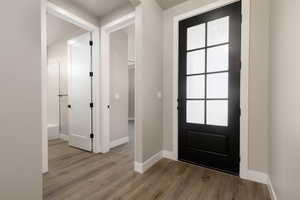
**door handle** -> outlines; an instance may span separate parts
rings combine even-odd
[[[182,100],[181,99],[177,99],[177,110],[181,110],[183,108],[182,104]]]

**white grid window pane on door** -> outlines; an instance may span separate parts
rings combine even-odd
[[[190,50],[205,47],[206,31],[206,29],[205,24],[201,24],[199,25],[193,26],[187,29],[187,50]]]
[[[204,73],[205,71],[205,50],[197,50],[199,51],[195,51],[189,52],[187,54],[187,74],[195,74]]]
[[[228,126],[228,100],[210,100],[208,101],[207,102],[207,123],[208,125],[221,126]]]
[[[229,16],[222,18],[208,22],[207,26],[208,28],[207,32],[208,32],[207,42],[208,46],[215,45],[228,42],[229,40]]]
[[[186,87],[187,93],[187,98],[190,99],[204,98],[205,96],[205,76],[203,75],[198,75],[194,76],[188,76],[187,79],[187,89]]]
[[[227,71],[229,68],[229,45],[224,45],[220,46],[211,48],[208,48],[207,53],[207,72],[208,72]]]
[[[189,123],[200,124],[204,124],[205,112],[204,105],[204,101],[202,100],[187,100],[186,103],[186,122]]]
[[[207,76],[207,98],[228,98],[228,74],[226,71],[225,73],[221,73],[209,74]]]

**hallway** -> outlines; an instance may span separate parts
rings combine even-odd
[[[145,173],[141,175],[133,171],[133,162],[129,152],[129,146],[125,145],[112,149],[110,153],[105,154],[93,154],[69,147],[66,142],[59,140],[54,140],[49,142],[49,172],[44,177],[43,195],[44,199],[59,199],[84,200],[128,199],[166,199],[170,200],[177,199],[214,200],[270,200],[269,196],[267,186],[252,182],[242,180],[237,177],[180,162],[163,159]]]

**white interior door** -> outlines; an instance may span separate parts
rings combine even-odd
[[[91,110],[90,106],[91,92],[91,80],[89,75],[91,64],[91,54],[89,42],[90,40],[90,33],[86,33],[69,41],[70,69],[69,102],[70,106],[69,113],[69,145],[82,149],[90,151],[91,149],[91,141],[90,137],[91,129]]]

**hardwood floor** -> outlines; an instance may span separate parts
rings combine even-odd
[[[142,175],[138,174],[133,171],[133,161],[128,151],[128,145],[124,145],[116,148],[105,154],[93,154],[69,147],[66,142],[59,140],[54,140],[49,142],[49,172],[44,177],[43,195],[44,199],[59,200],[110,200],[114,199],[147,200],[157,199],[164,200],[270,200],[268,191],[266,186],[261,184],[242,180],[237,177],[180,162],[163,159]]]

